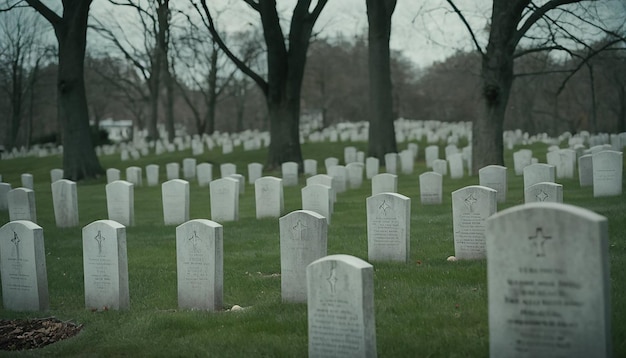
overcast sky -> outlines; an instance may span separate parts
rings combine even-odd
[[[443,60],[458,50],[473,50],[474,46],[467,30],[459,18],[452,10],[445,0],[398,0],[396,9],[392,18],[391,48],[402,52],[420,67],[427,67],[434,62]],[[367,20],[365,0],[329,0],[314,29],[322,37],[332,38],[340,34],[349,37],[367,33]],[[209,0],[208,3],[220,31],[238,31],[248,29],[252,26],[260,28],[259,15],[241,0]],[[457,7],[461,9],[483,48],[486,46],[487,38],[486,26],[490,18],[492,0],[454,0]],[[626,0],[603,0],[595,3],[602,12],[601,18],[606,19],[614,18],[621,23],[626,19]],[[120,14],[119,7],[111,9],[108,1],[101,0],[93,2],[91,14],[106,23],[108,18],[123,19],[124,13]],[[278,11],[282,16],[284,29],[288,29],[290,17],[297,0],[277,0]],[[178,0],[170,3],[178,7],[189,7],[189,1]],[[546,1],[537,1],[539,5]],[[318,2],[313,0],[313,6]]]
[[[468,33],[457,15],[453,13],[445,0],[398,0],[397,6],[392,18],[392,30],[390,47],[394,50],[400,50],[421,67],[426,67],[436,61],[441,61],[459,49],[473,49]],[[341,34],[349,37],[367,33],[367,20],[365,0],[329,0],[314,28],[321,37],[332,37]],[[259,24],[258,15],[252,11],[240,0],[220,0],[208,2],[217,16],[218,27],[232,31],[242,29],[251,24]],[[490,13],[491,0],[456,0],[457,6],[463,10],[465,15],[476,31],[485,28]],[[279,11],[288,19],[297,0],[278,0]],[[485,40],[487,34],[482,32]]]

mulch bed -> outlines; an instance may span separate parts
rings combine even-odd
[[[83,326],[68,322],[64,322],[54,318],[44,318],[42,319],[33,319],[23,320],[19,319],[13,320],[0,320],[0,350],[7,350],[11,351],[40,348],[47,345],[75,336],[81,330]]]

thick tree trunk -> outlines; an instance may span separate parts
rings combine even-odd
[[[174,115],[174,91],[173,80],[169,71],[169,61],[166,60],[163,70],[165,89],[165,94],[166,98],[165,105],[165,112],[166,128],[168,132],[168,141],[173,142],[175,136]]]
[[[156,140],[160,139],[158,128],[158,108],[160,81],[160,71],[155,69],[153,65],[153,72],[150,77],[149,82],[149,98],[150,104],[149,108],[148,129],[148,140]]]
[[[393,112],[393,106],[389,44],[391,25],[391,16],[395,8],[396,0],[366,0],[369,28],[369,46],[368,50],[369,66],[369,98],[370,108],[368,154],[384,162],[384,154],[397,152],[397,148],[395,136]]]
[[[523,9],[525,8],[524,1],[518,1],[514,4],[504,0],[500,0],[493,3],[491,28],[487,50],[482,59],[482,74],[481,72],[483,111],[473,120],[472,139],[472,168],[474,176],[483,167],[489,165],[504,165],[503,125],[507,106],[513,82],[514,54],[517,43],[515,37],[517,26],[521,18]]]
[[[302,170],[302,155],[299,140],[299,112],[300,110],[299,99],[290,98],[292,99],[285,98],[279,101],[267,101],[270,121],[270,134],[271,142],[269,147],[267,168],[279,168],[282,163],[290,161],[297,162]]]
[[[215,129],[215,121],[217,98],[217,84],[218,56],[217,49],[214,43],[210,59],[210,70],[208,76],[208,85],[207,106],[206,123],[205,127],[206,133],[210,135],[214,133]]]
[[[103,170],[96,155],[92,142],[89,121],[84,79],[84,64],[86,40],[87,20],[90,1],[86,1],[81,5],[65,6],[63,22],[55,27],[59,46],[59,61],[57,85],[58,107],[58,114],[63,130],[63,161],[64,177],[74,181],[97,177],[103,174]]]
[[[626,132],[626,86],[621,84],[618,88],[619,109],[618,116],[618,132]]]

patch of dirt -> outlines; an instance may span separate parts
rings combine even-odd
[[[11,351],[40,348],[59,341],[73,337],[81,330],[83,326],[68,322],[64,322],[54,318],[42,318],[44,319],[12,320],[0,320],[0,350],[7,350]]]

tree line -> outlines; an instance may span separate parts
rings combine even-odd
[[[1,100],[3,144],[8,148],[32,144],[36,139],[53,134],[64,144],[64,166],[72,180],[102,173],[92,149],[96,138],[89,137],[89,121],[96,125],[102,118],[132,119],[135,126],[147,130],[149,140],[172,140],[177,126],[185,127],[190,134],[255,129],[269,130],[273,142],[268,151],[268,166],[276,166],[285,161],[302,162],[299,140],[300,117],[318,117],[321,127],[344,121],[367,121],[371,124],[368,154],[380,158],[396,149],[393,119],[398,118],[474,122],[474,169],[489,164],[502,164],[502,130],[519,128],[527,132],[556,134],[565,131],[624,131],[626,124],[625,80],[623,23],[608,25],[578,1],[551,0],[539,6],[529,1],[494,0],[487,45],[482,44],[454,1],[446,1],[467,28],[476,51],[460,52],[427,68],[419,68],[400,52],[389,51],[390,25],[396,1],[366,0],[369,29],[358,37],[325,37],[313,33],[313,26],[327,1],[297,1],[285,34],[274,1],[243,0],[258,16],[261,25],[240,33],[226,33],[220,28],[218,11],[205,1],[190,1],[185,9],[171,7],[168,1],[108,0],[113,5],[131,10],[137,34],[131,35],[128,27],[109,18],[92,18],[90,37],[99,36],[98,47],[87,47],[87,23],[90,1],[66,1],[60,15],[36,0],[26,2],[53,26],[58,47],[50,49],[42,35],[46,33],[36,15],[19,8],[23,1],[5,1],[4,15],[24,14],[20,21],[2,22],[0,58],[0,81],[7,95]],[[575,32],[571,24],[596,30],[596,36],[590,40]],[[156,123],[164,123],[169,138],[160,138]]]

